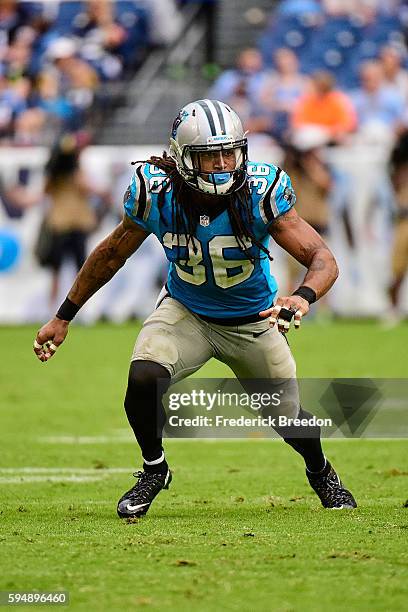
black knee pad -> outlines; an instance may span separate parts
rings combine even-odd
[[[129,371],[128,384],[137,388],[155,386],[158,380],[163,381],[163,385],[165,386],[167,379],[170,384],[170,374],[166,368],[156,362],[141,360],[136,360],[131,362]]]

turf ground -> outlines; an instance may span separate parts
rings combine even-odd
[[[359,508],[351,513],[324,511],[306,483],[300,458],[280,441],[167,441],[168,458],[174,471],[174,483],[168,492],[162,492],[146,518],[130,525],[115,516],[116,500],[131,483],[130,473],[141,464],[121,406],[136,326],[100,326],[90,328],[72,327],[69,340],[49,364],[39,364],[30,351],[35,328],[0,328],[0,342],[3,354],[0,376],[1,451],[0,456],[0,590],[68,590],[72,610],[121,610],[133,607],[149,610],[243,610],[247,611],[390,610],[406,610],[408,574],[407,442],[402,440],[326,441],[325,450],[359,501]],[[291,337],[300,376],[331,377],[337,376],[408,377],[407,355],[408,325],[386,332],[374,323],[338,323],[327,326],[309,323]],[[199,376],[226,376],[229,370],[212,361]]]

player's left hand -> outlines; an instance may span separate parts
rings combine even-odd
[[[271,308],[260,312],[259,315],[264,318],[269,317],[270,325],[272,328],[277,323],[279,332],[286,334],[289,330],[293,318],[295,330],[301,326],[302,317],[309,312],[309,304],[307,300],[297,295],[291,296],[279,297],[275,305]]]

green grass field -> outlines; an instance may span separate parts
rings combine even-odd
[[[71,610],[123,610],[133,608],[151,610],[236,611],[405,610],[408,594],[408,487],[408,445],[406,440],[332,440],[325,442],[325,450],[358,500],[359,508],[352,512],[324,510],[306,482],[301,459],[281,441],[167,441],[166,448],[175,479],[169,491],[161,493],[146,518],[129,525],[116,517],[116,500],[131,483],[131,472],[140,466],[139,453],[131,437],[122,407],[129,358],[138,326],[102,325],[90,328],[72,327],[68,341],[49,364],[37,362],[31,349],[35,328],[0,328],[0,341],[3,355],[0,377],[1,452],[0,457],[0,590],[69,590]],[[375,323],[338,323],[327,325],[306,322],[302,331],[290,334],[300,377],[408,377],[407,353],[408,325],[385,331]],[[229,376],[228,368],[211,361],[198,376]]]

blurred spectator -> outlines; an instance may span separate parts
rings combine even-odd
[[[226,102],[234,96],[238,89],[244,88],[248,93],[249,100],[255,103],[258,99],[260,88],[265,78],[265,72],[263,68],[263,62],[261,54],[256,48],[246,48],[240,52],[236,60],[236,68],[227,70],[221,74],[211,88],[209,95],[211,98],[220,100]]]
[[[404,102],[408,102],[408,71],[402,67],[402,55],[400,51],[394,47],[390,46],[386,46],[381,49],[379,58],[383,71],[385,84],[398,90],[403,98]]]
[[[13,43],[13,42],[20,32],[21,28],[26,28],[28,27],[35,12],[35,8],[26,3],[22,4],[16,0],[1,0],[0,5],[0,46],[6,46]]]
[[[31,88],[31,82],[26,78],[19,78],[13,82],[0,77],[0,139],[7,139],[11,138],[15,119],[28,108],[28,99]]]
[[[30,71],[31,51],[31,45],[23,40],[16,40],[5,50],[4,57],[2,64],[2,70],[7,78],[14,79],[28,75]]]
[[[271,120],[267,110],[263,108],[260,98],[260,92],[268,74],[263,67],[262,56],[258,50],[251,47],[243,50],[238,56],[236,69],[224,71],[211,88],[208,97],[225,102],[231,106],[240,116],[245,128],[252,133],[262,133],[271,131]]]
[[[301,195],[297,204],[298,213],[317,231],[324,236],[327,232],[329,210],[328,209],[328,198],[332,185],[332,178],[329,168],[322,158],[321,148],[324,143],[324,135],[315,129],[305,128],[294,134],[290,145],[286,147],[285,157],[282,166],[291,177],[295,191]]]
[[[87,182],[79,165],[79,156],[80,150],[74,135],[65,135],[53,149],[45,169],[46,176],[45,193],[48,197],[48,208],[41,228],[36,250],[37,257],[42,265],[52,270],[52,281],[50,295],[50,306],[52,307],[58,296],[60,270],[65,260],[73,258],[77,272],[82,266],[86,257],[86,241],[88,234],[96,227],[96,215],[90,204],[90,197],[94,191]]]
[[[335,89],[335,81],[331,73],[324,71],[318,71],[311,76],[310,91],[303,95],[296,104],[292,117],[292,127],[294,131],[310,126],[320,128],[326,135],[327,141],[339,143],[343,141],[346,135],[353,131],[356,125],[356,116],[351,101],[342,91]]]
[[[86,7],[86,12],[82,14],[80,22],[72,30],[73,34],[80,37],[81,41],[79,48],[79,55],[95,68],[102,80],[111,80],[119,78],[123,70],[123,59],[116,54],[127,38],[127,33],[124,27],[115,20],[114,13],[115,4],[110,0],[88,0]]]
[[[295,190],[300,196],[297,202],[297,213],[324,237],[327,233],[329,214],[328,199],[332,186],[332,177],[328,167],[322,159],[321,152],[321,146],[324,142],[324,136],[314,129],[304,128],[294,134],[291,144],[286,148],[285,157],[281,165],[290,176]],[[300,269],[293,258],[289,258],[289,287],[293,290],[296,286]]]
[[[18,145],[30,146],[39,145],[49,142],[52,135],[49,130],[50,126],[47,123],[47,115],[42,109],[36,108],[29,108],[18,116],[15,121],[15,126],[14,143]]]
[[[280,142],[284,141],[288,134],[290,116],[293,111],[295,104],[304,92],[306,84],[306,79],[299,71],[299,63],[295,54],[291,49],[285,48],[281,48],[275,52],[274,57],[275,71],[266,77],[263,84],[260,88],[259,97],[260,104],[265,113],[270,115],[271,121],[271,131],[274,137]]]
[[[59,82],[59,91],[69,102],[76,110],[79,117],[84,121],[87,119],[87,113],[91,108],[94,102],[99,83],[98,76],[94,68],[85,61],[76,55],[77,48],[75,42],[69,38],[63,37],[55,40],[49,47],[47,54],[52,63],[50,69],[54,70]]]
[[[260,93],[269,73],[264,70],[262,56],[258,50],[251,48],[246,48],[237,56],[237,68],[228,70],[221,75],[210,90],[208,97],[221,100],[230,105],[240,116],[245,129],[250,132],[251,136],[255,134],[268,134],[268,139],[273,131],[270,110],[264,107],[260,98]]]
[[[384,74],[381,64],[375,60],[362,63],[360,70],[361,87],[352,94],[353,101],[358,117],[359,134],[364,138],[378,140],[384,139],[392,140],[404,120],[404,99],[398,89],[388,86],[385,81]]]
[[[405,277],[408,271],[408,131],[405,131],[400,137],[391,155],[390,166],[392,183],[394,190],[396,207],[394,241],[392,251],[392,277],[389,289],[389,294],[393,311],[389,314],[391,319],[397,321],[401,316],[399,311],[400,305],[400,291]]]
[[[78,127],[77,116],[76,110],[73,106],[66,98],[62,96],[59,90],[59,81],[56,73],[52,71],[44,71],[37,76],[36,89],[34,99],[34,105],[46,112],[50,117],[54,124],[56,133],[64,131],[72,130]]]

